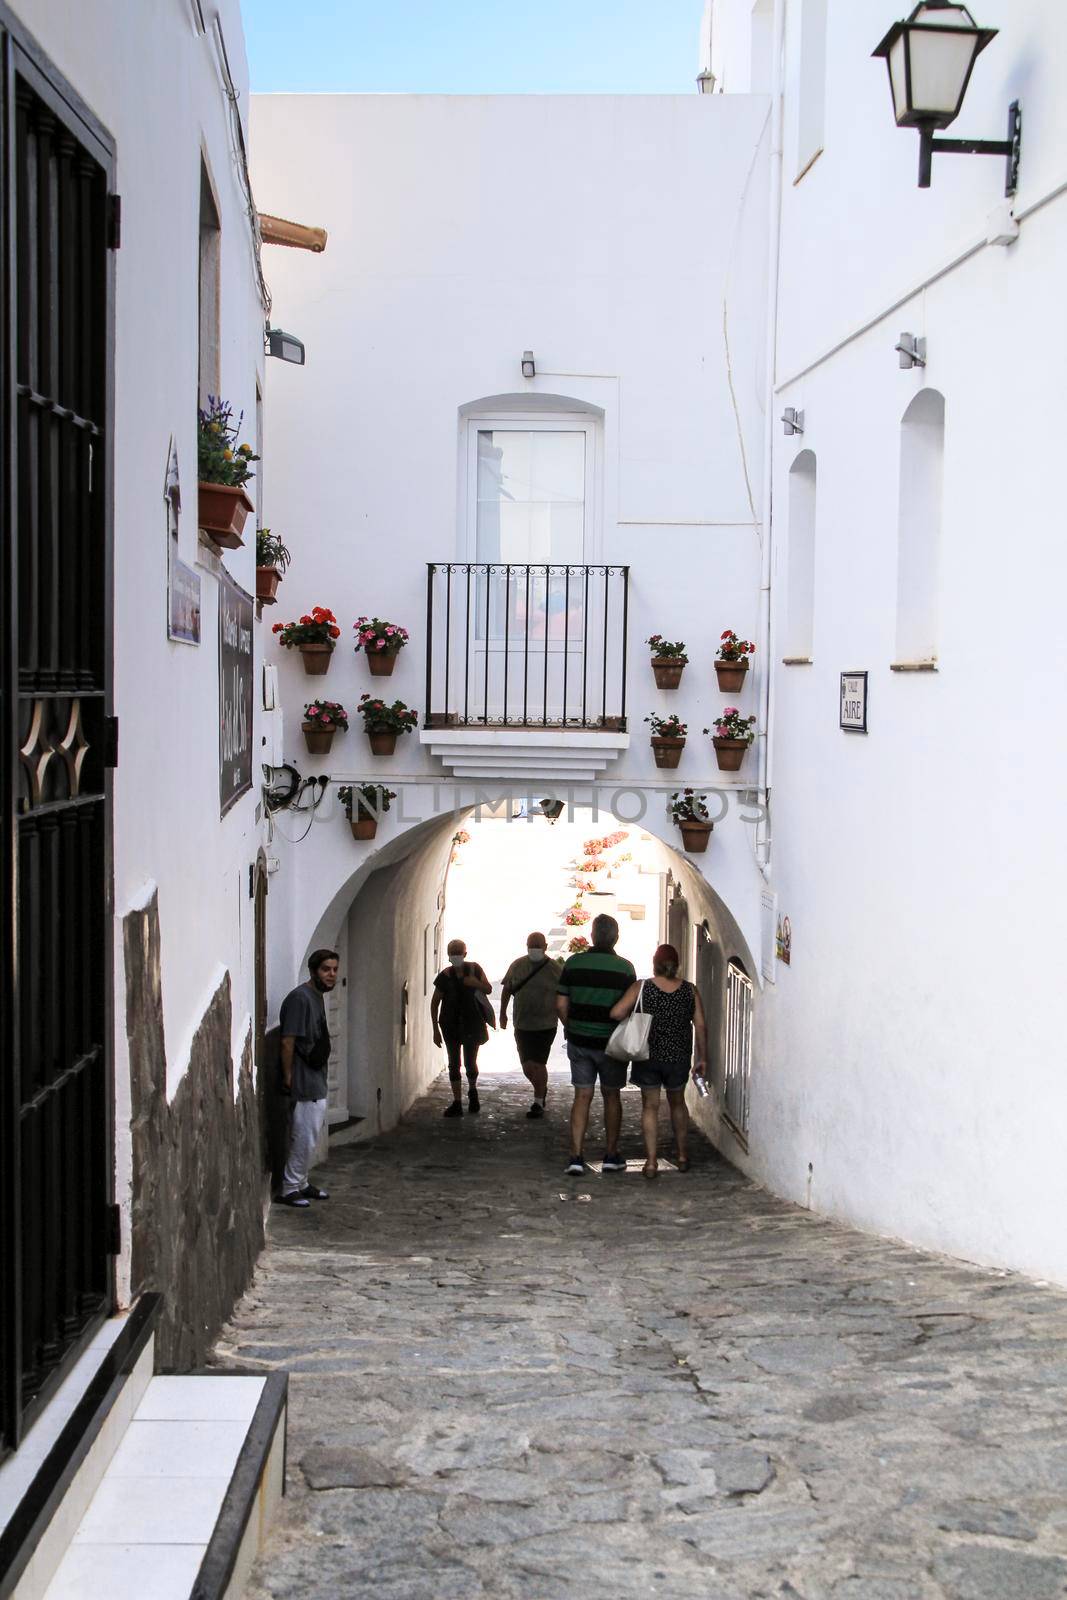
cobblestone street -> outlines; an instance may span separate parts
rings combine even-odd
[[[525,1122],[526,1084],[516,1073],[484,1075],[481,1116],[442,1122],[448,1080],[440,1080],[392,1135],[335,1150],[316,1175],[333,1197],[308,1213],[273,1211],[269,1249],[217,1352],[222,1364],[290,1372],[288,1498],[247,1594],[308,1600],[372,1595],[378,1600],[566,1600],[586,1595],[697,1600],[1049,1600],[1067,1594],[1067,1294],[855,1233],[780,1202],[746,1182],[695,1138],[691,1173],[640,1178],[636,1094],[623,1097],[629,1173],[565,1179],[567,1082],[555,1073],[546,1122]]]

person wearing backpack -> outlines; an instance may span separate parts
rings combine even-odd
[[[477,1088],[479,1047],[488,1040],[488,1025],[497,1026],[492,1006],[487,998],[493,987],[479,964],[466,961],[467,947],[462,939],[454,939],[446,946],[450,964],[434,979],[431,1013],[434,1045],[446,1047],[453,1100],[443,1113],[447,1117],[463,1116],[461,1062],[468,1081],[468,1109],[473,1115],[480,1111],[480,1103]]]
[[[514,1003],[514,1036],[521,1067],[533,1090],[533,1102],[526,1115],[529,1119],[541,1119],[545,1113],[548,1084],[547,1061],[557,1032],[556,989],[563,964],[561,959],[547,959],[547,941],[543,932],[533,932],[527,937],[526,954],[511,962],[503,981],[499,1021],[501,1029],[506,1029],[509,1003]]]
[[[705,1074],[707,1045],[706,1017],[699,992],[693,984],[678,977],[679,957],[673,945],[661,944],[653,954],[651,979],[633,982],[609,1013],[616,1022],[624,1020],[637,1006],[651,1017],[646,1059],[631,1062],[631,1083],[640,1087],[642,1095],[642,1130],[647,1158],[642,1173],[650,1180],[658,1175],[657,1141],[661,1089],[666,1091],[676,1143],[676,1164],[679,1172],[689,1172],[690,1164],[687,1147],[689,1120],[684,1094],[689,1077]],[[694,1034],[697,1058],[693,1062]]]
[[[307,1208],[311,1200],[328,1200],[328,1193],[309,1183],[309,1167],[327,1115],[327,1069],[331,1047],[323,996],[333,990],[338,980],[339,958],[334,950],[316,949],[308,959],[309,979],[292,990],[283,1001],[280,1013],[281,1069],[284,1092],[292,1097],[292,1109],[288,1155],[278,1202],[296,1208]]]

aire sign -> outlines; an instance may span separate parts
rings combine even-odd
[[[868,732],[867,719],[867,696],[868,674],[865,670],[861,672],[841,672],[840,677],[840,727],[844,730],[864,733]]]

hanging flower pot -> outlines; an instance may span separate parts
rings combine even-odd
[[[646,641],[652,648],[651,663],[657,687],[662,690],[676,690],[679,686],[682,672],[689,659],[686,655],[684,641],[672,642],[664,640],[661,635],[654,634]]]
[[[277,568],[256,566],[256,600],[266,604],[275,604],[278,586],[280,582],[282,574]]]
[[[303,643],[298,646],[303,662],[305,674],[314,676],[327,675],[334,648],[333,644]]]
[[[653,727],[650,741],[657,767],[668,769],[677,768],[686,741],[687,727],[676,715],[665,719],[653,714],[643,719]]]
[[[355,840],[366,841],[375,838],[379,819],[389,810],[391,800],[396,798],[397,793],[377,784],[366,784],[358,786],[346,785],[339,787],[338,796],[345,809],[350,825],[352,835]]]
[[[720,693],[737,693],[743,689],[749,665],[748,658],[755,650],[754,644],[741,638],[732,630],[727,629],[722,635],[718,655],[714,663]]]
[[[316,700],[306,706],[302,730],[309,753],[316,755],[328,754],[331,749],[335,733],[339,731],[346,731],[348,727],[347,713],[340,703]]]
[[[242,487],[212,483],[200,482],[198,486],[198,526],[217,545],[224,548],[239,548],[243,546],[242,531],[248,515],[256,509]]]
[[[684,848],[687,853],[693,854],[706,852],[713,827],[713,823],[694,820],[687,820],[679,823]]]
[[[679,766],[681,754],[685,746],[685,739],[662,736],[652,736],[650,741],[657,767],[664,769],[673,769]]]
[[[698,794],[688,788],[672,795],[669,807],[669,814],[682,833],[683,848],[689,853],[704,853],[714,826],[706,806],[706,794]]]
[[[361,650],[365,651],[371,674],[375,676],[391,676],[400,650],[406,645],[410,637],[408,631],[399,625],[375,617],[369,618],[362,616],[353,625],[356,636],[354,648],[357,653]]]
[[[742,718],[736,708],[726,707],[714,725],[715,732],[712,740],[720,771],[735,772],[739,770],[745,755],[754,738],[755,716]],[[712,731],[705,728],[704,733]]]
[[[298,649],[303,657],[305,672],[309,675],[325,675],[328,670],[331,656],[340,633],[333,612],[325,608],[316,606],[296,622],[273,624],[272,633],[278,636],[280,644],[287,649]]]
[[[390,755],[394,753],[397,737],[401,734],[409,732],[417,723],[418,717],[416,712],[398,700],[389,706],[382,700],[365,693],[361,698],[358,708],[364,717],[364,724],[372,753],[376,755]]]
[[[251,463],[259,459],[248,444],[236,444],[243,420],[243,411],[234,422],[232,407],[220,399],[210,396],[208,408],[198,411],[198,525],[220,548],[237,548],[243,545],[242,532],[247,516],[256,509],[242,487],[252,476]]]

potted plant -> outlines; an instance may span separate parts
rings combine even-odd
[[[378,784],[343,785],[338,788],[338,797],[344,806],[350,824],[353,837],[358,840],[368,840],[374,838],[379,820],[389,809],[391,800],[397,797],[396,793]]]
[[[728,629],[722,633],[717,657],[714,664],[720,693],[736,693],[743,689],[749,665],[748,658],[756,650],[752,642],[740,639],[733,630]]]
[[[291,560],[291,554],[281,538],[273,534],[270,528],[259,528],[256,535],[256,599],[267,604],[275,603],[278,585]]]
[[[334,736],[337,731],[348,731],[348,717],[344,707],[340,703],[323,700],[316,700],[306,705],[302,729],[308,751],[314,755],[324,755],[330,752]]]
[[[592,856],[601,853],[603,849],[603,844],[601,840],[596,838],[585,841],[582,847],[585,856]]]
[[[688,659],[683,641],[671,642],[664,639],[658,634],[654,634],[646,641],[652,649],[652,665],[657,687],[663,690],[673,690],[679,687],[681,676]]]
[[[687,727],[675,714],[666,719],[654,714],[643,719],[651,724],[652,730],[650,741],[657,767],[672,769],[679,765],[680,757],[686,741]]]
[[[589,941],[584,935],[575,935],[569,942],[568,947],[568,953],[573,954],[578,953],[589,948]]]
[[[745,755],[755,736],[756,716],[741,717],[736,708],[726,707],[714,724],[715,732],[712,741],[715,748],[719,770],[733,772],[739,770]],[[704,733],[712,731],[705,728]]]
[[[409,732],[417,723],[419,714],[398,699],[390,706],[382,700],[363,693],[358,708],[362,714],[372,753],[378,755],[390,755],[394,753],[398,735]]]
[[[403,627],[375,618],[360,617],[353,626],[356,633],[355,648],[357,654],[361,649],[366,652],[368,664],[372,675],[391,676],[399,652],[409,640],[409,634]]]
[[[333,613],[326,608],[314,607],[310,613],[301,616],[298,622],[276,623],[271,631],[279,637],[279,643],[288,649],[297,648],[301,652],[305,671],[309,675],[326,675],[336,640],[341,635]]]
[[[706,851],[709,837],[714,827],[707,809],[705,794],[696,794],[691,788],[672,794],[669,806],[670,815],[682,834],[683,845],[687,853],[702,853]]]
[[[579,901],[568,908],[564,915],[564,923],[568,926],[583,926],[591,920],[591,913],[582,906]]]
[[[198,521],[200,529],[217,545],[229,549],[243,546],[242,532],[247,516],[256,509],[242,487],[254,476],[250,465],[259,458],[246,443],[236,444],[243,420],[243,411],[234,423],[232,406],[213,396],[208,396],[208,407],[198,412]]]

